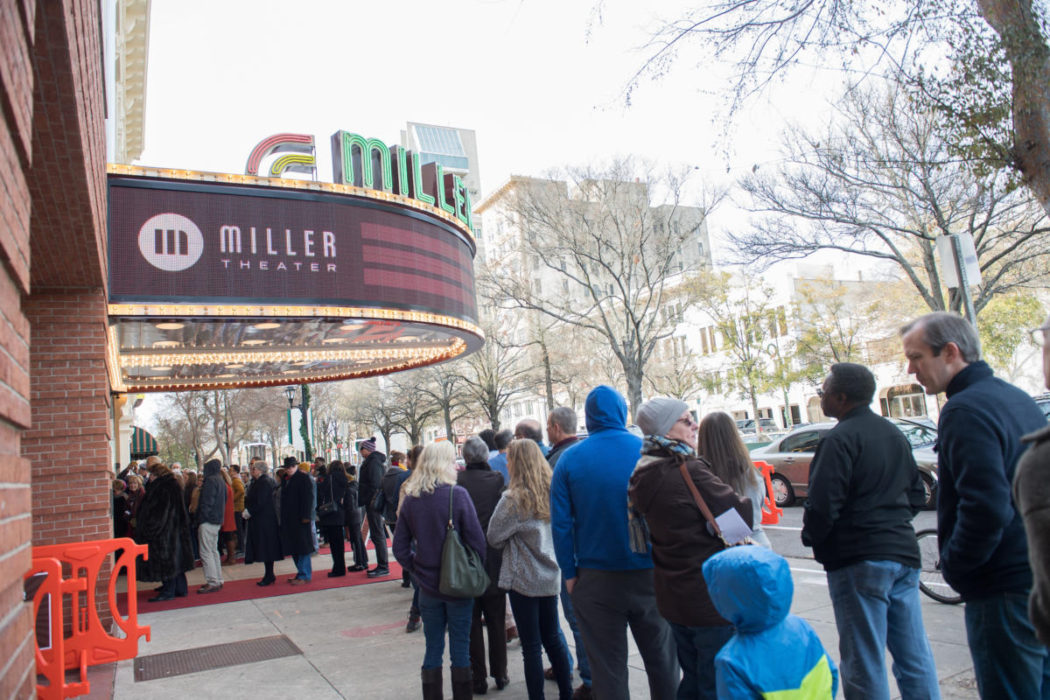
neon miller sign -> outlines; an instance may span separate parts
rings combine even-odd
[[[471,198],[465,184],[459,176],[445,173],[443,167],[436,163],[420,164],[419,154],[396,145],[388,146],[380,140],[341,130],[332,135],[333,180],[337,184],[343,184],[382,191],[415,199],[425,204],[439,208],[461,221],[469,230],[473,231]],[[316,170],[315,150],[313,136],[287,133],[273,135],[260,142],[253,150],[247,162],[246,174],[257,175],[262,159],[272,154],[283,153],[271,164],[269,175],[278,177],[287,172],[298,172],[312,175]]]

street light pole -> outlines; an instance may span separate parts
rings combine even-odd
[[[294,447],[294,441],[292,437],[291,424],[291,409],[298,408],[301,414],[301,424],[300,424],[304,445],[305,456],[308,461],[312,458],[312,452],[311,441],[309,437],[308,414],[308,397],[306,385],[300,385],[302,393],[302,398],[299,404],[295,404],[295,389],[292,385],[285,388],[284,392],[289,404],[288,422],[289,426],[289,441]]]

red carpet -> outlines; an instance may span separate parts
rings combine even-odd
[[[287,581],[294,573],[278,574],[276,582],[269,586],[256,586],[257,578],[242,580],[226,580],[221,591],[202,595],[195,592],[200,585],[191,585],[187,596],[161,602],[148,602],[149,599],[157,595],[154,590],[158,584],[154,583],[138,582],[138,610],[140,614],[152,612],[172,610],[205,605],[241,601],[375,583],[401,581],[402,568],[391,558],[389,576],[372,579],[368,578],[365,571],[347,572],[346,576],[331,578],[327,577],[328,567],[314,570],[312,580],[305,585],[292,585]],[[117,601],[121,615],[127,614],[126,593],[119,593]]]

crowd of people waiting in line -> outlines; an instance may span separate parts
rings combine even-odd
[[[373,438],[362,443],[361,480],[356,479],[356,466],[319,458],[312,463],[301,463],[289,456],[272,477],[267,463],[253,458],[244,474],[238,465],[224,466],[217,458],[206,461],[200,474],[174,463],[169,467],[156,455],[127,466],[113,482],[114,537],[129,537],[150,546],[149,564],[137,563],[140,580],[163,582],[152,602],[187,595],[184,573],[200,561],[206,582],[197,593],[213,593],[223,588],[222,565],[234,564],[242,555],[246,564],[263,562],[266,572],[257,585],[268,586],[276,581],[273,564],[287,556],[293,560],[298,572],[288,582],[297,586],[312,580],[311,557],[325,543],[331,548],[333,578],[369,568],[363,533],[372,522],[377,564],[368,577],[389,576],[386,529],[392,530],[399,485],[409,476],[408,466],[422,448],[416,448],[408,456],[394,452],[389,469]],[[345,541],[351,542],[353,564],[345,566]]]
[[[423,699],[443,698],[442,666],[447,639],[454,700],[487,693],[489,675],[499,690],[509,684],[507,640],[519,636],[528,697],[543,698],[545,681],[555,681],[559,698],[629,698],[627,629],[639,650],[652,698],[833,698],[840,684],[846,698],[890,698],[885,658],[888,649],[899,693],[904,699],[940,697],[937,673],[918,603],[918,546],[911,521],[924,503],[923,485],[908,442],[893,424],[870,410],[876,380],[862,364],[832,364],[819,392],[823,413],[839,420],[814,455],[801,539],[825,568],[838,632],[841,669],[836,667],[809,624],[789,612],[794,590],[787,561],[772,551],[761,524],[765,488],[729,415],[711,412],[698,423],[686,402],[670,398],[652,398],[636,410],[636,429],[627,425],[627,402],[608,385],[594,388],[585,401],[587,438],[577,438],[576,412],[564,406],[550,411],[545,446],[539,423],[527,418],[512,432],[485,430],[463,443],[461,469],[452,443],[438,442],[386,461],[372,440],[363,443],[360,481],[336,462],[317,469],[314,481],[291,459],[275,483],[264,463],[254,462],[242,509],[236,495],[237,472],[208,461],[201,483],[180,489],[177,475],[157,459],[146,461],[147,487],[132,473],[114,489],[132,536],[151,547],[139,578],[162,581],[157,600],[187,593],[184,572],[192,563],[191,521],[196,523],[207,592],[222,588],[219,541],[232,552],[239,522],[246,522],[245,562],[265,562],[264,586],[274,583],[273,562],[288,553],[297,565],[295,581],[309,581],[317,528],[332,547],[332,576],[345,575],[343,536],[350,537],[356,571],[367,568],[361,521],[367,521],[377,556],[369,577],[389,576],[386,528],[393,530],[392,550],[414,592],[407,631],[423,628],[425,648],[421,677]],[[1030,396],[994,376],[980,357],[979,339],[971,324],[951,313],[933,313],[915,320],[900,331],[909,370],[930,394],[948,394],[939,419],[938,529],[943,575],[964,598],[966,630],[979,691],[984,698],[1050,698],[1050,570],[1049,427]],[[443,544],[449,524],[484,561],[492,584],[477,598],[456,598],[440,592]],[[576,666],[583,684],[572,689],[573,661],[559,622],[559,604],[575,640]],[[1050,319],[1032,334],[1043,341],[1044,371],[1050,389]]]

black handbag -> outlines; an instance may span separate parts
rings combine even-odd
[[[323,516],[334,513],[336,512],[338,507],[334,499],[334,489],[332,481],[332,476],[328,475],[326,480],[328,481],[330,489],[330,500],[316,507],[316,512],[318,516]]]
[[[453,523],[453,491],[455,487],[450,487],[449,516],[442,552],[440,575],[439,590],[443,595],[461,598],[474,598],[483,594],[489,588],[490,580],[479,555],[470,546],[463,543]]]

